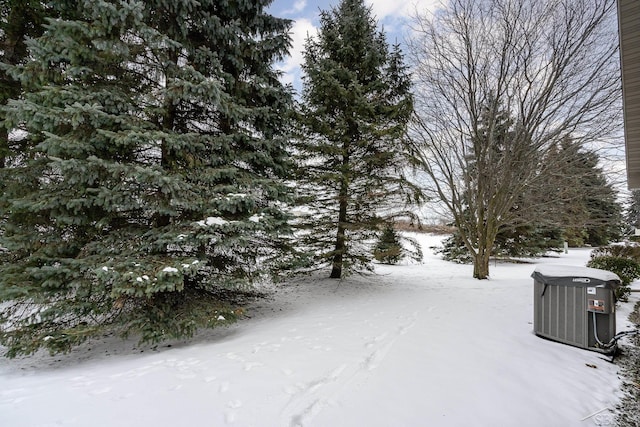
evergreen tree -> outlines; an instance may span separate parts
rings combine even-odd
[[[154,342],[193,334],[198,327],[212,327],[234,319],[237,299],[255,282],[287,259],[286,218],[281,208],[289,196],[283,180],[289,171],[283,120],[291,104],[291,91],[280,84],[272,64],[288,52],[290,22],[270,16],[264,10],[271,1],[163,0],[64,0],[55,3],[62,18],[48,23],[44,35],[30,43],[31,61],[10,71],[28,90],[22,99],[8,102],[7,123],[26,130],[29,142],[16,158],[17,165],[0,172],[7,185],[0,214],[6,222],[0,233],[0,247],[5,248],[0,266],[0,342],[8,347],[8,355],[27,354],[45,346],[52,352],[64,351],[109,327],[125,334],[141,332],[141,340]]]
[[[589,213],[589,218],[586,227],[587,238],[586,243],[591,246],[601,246],[617,241],[622,237],[624,228],[622,211],[622,207],[617,199],[618,193],[607,180],[601,168],[596,166],[593,173],[585,176],[584,186],[586,193],[586,198],[585,202]],[[595,166],[598,161],[597,156],[595,156]]]
[[[4,64],[15,65],[23,63],[27,58],[27,49],[26,42],[27,38],[37,37],[42,34],[44,21],[47,14],[53,15],[53,11],[45,6],[41,0],[0,0],[0,63]],[[0,106],[4,106],[10,98],[19,98],[22,89],[20,81],[10,76],[5,69],[0,68]],[[0,169],[5,167],[6,160],[12,150],[9,138],[9,131],[4,124],[4,114],[0,110]],[[0,191],[4,187],[0,181]]]
[[[626,234],[631,235],[635,234],[635,229],[640,228],[640,190],[632,190],[629,197],[627,209],[626,209],[624,218],[626,223]]]
[[[563,245],[562,228],[546,225],[542,221],[503,230],[498,234],[494,247],[494,252],[496,256],[517,257],[538,257],[550,251],[560,252]]]
[[[300,121],[302,132],[297,150],[301,165],[298,188],[304,203],[310,207],[311,216],[303,225],[306,230],[303,241],[315,254],[318,265],[328,264],[332,265],[331,278],[340,278],[344,272],[371,267],[372,248],[383,224],[396,216],[411,216],[404,206],[422,199],[421,191],[406,178],[406,167],[413,162],[411,145],[406,136],[406,128],[413,109],[410,78],[398,46],[388,47],[384,32],[377,30],[376,21],[362,0],[343,0],[333,9],[321,12],[319,38],[307,40],[303,67],[304,76]]]
[[[387,223],[382,232],[374,249],[374,257],[379,262],[387,264],[396,264],[404,258],[409,258],[415,261],[422,261],[423,254],[420,246],[415,239],[407,237],[402,238],[399,232],[394,229],[392,223]],[[402,244],[404,240],[405,245]]]
[[[564,239],[569,242],[569,246],[580,246],[587,244],[594,246],[600,246],[620,238],[623,229],[622,220],[622,208],[617,200],[617,193],[607,179],[599,165],[599,158],[596,153],[587,149],[570,138],[566,138],[560,143],[557,154],[560,158],[565,159],[563,167],[556,174],[557,184],[555,188],[560,194],[554,198],[560,201],[554,209],[556,220],[563,228]]]
[[[386,226],[375,247],[374,254],[376,260],[388,264],[395,264],[399,262],[402,256],[402,245],[398,233],[390,226]]]

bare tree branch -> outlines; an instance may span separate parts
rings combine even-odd
[[[413,20],[413,36],[409,42],[409,58],[413,66],[416,93],[415,100],[416,112],[412,127],[412,136],[421,147],[423,168],[428,180],[427,189],[446,206],[474,260],[474,278],[488,278],[488,262],[496,235],[500,230],[526,218],[514,207],[524,192],[542,194],[549,179],[544,172],[559,171],[564,160],[550,154],[565,137],[579,144],[602,144],[620,129],[620,87],[614,0],[546,0],[542,1],[508,0],[452,0],[446,8],[434,15],[417,12]]]

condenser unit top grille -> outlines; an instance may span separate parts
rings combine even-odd
[[[583,287],[591,287],[604,286],[610,288],[617,288],[621,283],[619,276],[609,271],[586,267],[558,265],[541,265],[536,267],[532,275],[534,279],[546,285]]]

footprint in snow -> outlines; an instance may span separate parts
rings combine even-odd
[[[237,409],[241,407],[242,407],[242,401],[240,400],[232,400],[234,401],[229,401],[226,406],[229,408],[233,409]]]
[[[236,412],[232,410],[231,411],[227,411],[225,414],[225,421],[227,424],[231,424],[235,422],[236,418]],[[229,402],[228,402],[226,406],[231,409],[237,409],[241,407],[242,407],[242,401],[238,400],[234,400]]]
[[[247,362],[249,363],[245,363],[244,368],[245,371],[249,371],[254,368],[257,367],[263,366],[263,364],[258,362]]]
[[[96,389],[91,391],[89,394],[94,395],[101,395],[107,393],[111,391],[111,387],[104,387],[102,388]]]
[[[366,349],[367,348],[371,348],[377,344],[378,343],[382,341],[387,337],[388,333],[387,334],[386,332],[382,334],[373,338],[373,339],[365,344]]]
[[[282,373],[287,376],[291,376],[293,374],[293,370],[285,368],[283,370],[282,368]]]
[[[228,424],[233,424],[235,421],[236,417],[236,413],[233,411],[229,411],[225,413],[225,422]]]
[[[119,401],[128,399],[134,396],[134,394],[132,393],[127,393],[121,395],[115,396],[110,399],[113,401]]]

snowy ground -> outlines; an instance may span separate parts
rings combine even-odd
[[[349,278],[340,282],[321,278],[296,280],[250,311],[252,318],[225,329],[208,332],[189,342],[149,349],[114,339],[85,345],[68,356],[54,357],[43,355],[17,360],[0,359],[0,427],[86,426],[142,427],[197,426],[332,426],[574,426],[613,425],[612,411],[621,397],[617,366],[604,360],[600,354],[541,339],[532,333],[532,264],[492,264],[491,281],[471,280],[471,267],[443,262],[427,248],[441,238],[420,234],[426,256],[423,265],[381,266],[376,276]],[[585,265],[589,250],[570,250],[569,254],[535,261],[539,263]],[[625,329],[632,301],[618,309],[618,331]]]

